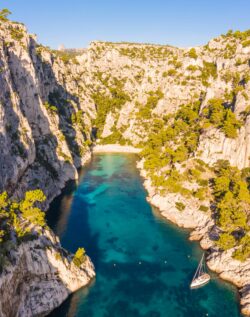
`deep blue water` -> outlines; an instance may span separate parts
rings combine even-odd
[[[236,289],[218,279],[213,274],[214,279],[205,287],[191,291],[189,285],[202,253],[197,243],[188,242],[188,231],[182,230],[171,224],[159,215],[158,211],[152,208],[146,201],[146,193],[142,185],[142,181],[135,166],[136,156],[120,154],[103,154],[95,156],[83,172],[79,186],[71,194],[69,189],[58,199],[53,203],[48,215],[48,222],[55,232],[60,236],[63,246],[73,252],[80,246],[84,247],[95,264],[97,276],[90,286],[75,293],[50,315],[54,317],[74,316],[81,317],[196,317],[206,316],[215,317],[221,316],[230,317],[240,317]]]

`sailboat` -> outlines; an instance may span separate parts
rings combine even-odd
[[[204,252],[200,261],[197,269],[190,285],[190,288],[197,288],[203,286],[209,282],[210,280],[210,276],[206,271],[205,263],[204,258]]]

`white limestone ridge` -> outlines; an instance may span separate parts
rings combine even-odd
[[[59,240],[50,230],[46,229],[33,240],[23,243],[11,254],[11,262],[5,268],[0,276],[0,317],[19,316],[31,317],[36,316],[45,316],[62,303],[67,298],[69,294],[88,284],[95,275],[94,267],[90,259],[86,256],[84,263],[79,266],[75,265],[73,259],[72,255],[61,247]]]
[[[39,188],[45,193],[47,200],[42,206],[46,210],[50,203],[60,192],[67,181],[78,177],[77,170],[91,158],[91,143],[95,138],[95,120],[100,112],[95,102],[94,95],[106,95],[112,97],[112,87],[122,85],[123,92],[130,97],[125,102],[103,114],[104,119],[101,138],[112,136],[114,132],[119,132],[127,144],[123,151],[132,151],[147,141],[151,117],[142,121],[137,115],[141,105],[146,105],[148,93],[160,89],[163,95],[152,111],[152,115],[162,118],[167,114],[176,112],[181,105],[200,99],[204,108],[210,98],[220,98],[226,94],[234,93],[233,111],[239,119],[245,112],[245,120],[236,138],[230,139],[213,127],[201,132],[195,157],[203,159],[206,163],[212,163],[220,159],[226,159],[239,168],[249,167],[250,149],[250,121],[249,116],[250,80],[243,81],[250,74],[250,46],[245,46],[240,39],[229,36],[221,36],[211,41],[205,46],[196,48],[197,58],[190,57],[189,49],[180,49],[176,47],[145,44],[92,42],[88,49],[53,51],[37,43],[34,36],[27,34],[26,28],[22,24],[1,20],[0,41],[0,192],[6,190],[12,198],[22,198],[27,190]],[[78,268],[71,262],[72,258],[60,247],[58,239],[48,230],[32,241],[21,245],[13,256],[14,261],[0,277],[0,316],[42,316],[48,313],[65,299],[69,293],[87,284],[94,275],[93,267],[88,257],[82,268]],[[162,197],[155,192],[148,179],[145,184],[149,192],[149,201],[159,207],[164,216],[184,227],[195,228],[192,239],[201,239],[202,247],[209,247],[208,229],[214,224],[209,214],[200,213],[195,199],[185,202],[189,208],[180,214],[175,207],[175,203],[184,199],[176,194]],[[244,313],[250,315],[249,271],[250,267],[249,261],[240,266],[226,253],[214,253],[209,261],[209,266],[242,289],[242,305]],[[206,63],[213,64],[218,75],[201,79]],[[234,86],[234,76],[239,77],[240,85],[236,90]],[[122,151],[118,144],[110,146],[109,150]],[[107,151],[101,144],[94,151]]]

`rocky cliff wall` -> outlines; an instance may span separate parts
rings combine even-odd
[[[60,191],[68,179],[77,179],[77,168],[84,164],[91,156],[90,144],[98,137],[104,142],[130,145],[143,147],[148,142],[149,134],[158,118],[168,124],[168,115],[175,113],[181,105],[200,100],[202,112],[212,98],[223,98],[226,108],[230,109],[242,123],[236,138],[229,138],[217,127],[208,127],[200,132],[197,150],[192,155],[210,164],[219,159],[226,159],[240,168],[249,167],[249,100],[250,96],[249,81],[250,49],[239,36],[229,35],[212,40],[205,47],[196,47],[195,51],[167,46],[126,43],[113,43],[93,42],[87,50],[71,55],[51,50],[37,43],[34,36],[29,35],[22,24],[1,20],[0,42],[0,192],[5,190],[13,197],[22,198],[27,190],[41,188],[47,197],[44,208],[48,208],[50,202]],[[0,290],[4,304],[0,309],[2,316],[17,315],[44,315],[61,303],[70,292],[86,284],[94,274],[91,264],[88,259],[82,271],[71,264],[70,257],[60,248],[57,239],[47,232],[43,234],[34,241],[21,245],[14,257],[15,261],[8,267],[8,272],[0,278]],[[196,228],[196,238],[203,238],[211,224],[211,217],[199,212],[199,204],[195,198],[188,201],[189,211],[180,216],[174,203],[183,201],[183,196],[170,194],[166,197],[153,193],[151,198],[152,202],[161,209],[164,215],[180,225]],[[218,261],[214,258],[211,262],[211,267],[219,271]],[[248,298],[246,294],[244,305],[248,308]],[[150,193],[152,188],[149,181],[148,188]],[[40,287],[36,289],[37,281]]]
[[[73,263],[73,256],[61,247],[59,240],[53,233],[48,230],[44,230],[37,237],[30,241],[21,244],[16,251],[13,251],[10,257],[11,261],[0,276],[0,294],[1,298],[0,305],[0,317],[21,316],[29,317],[34,316],[45,316],[64,301],[69,294],[84,286],[86,286],[95,275],[93,264],[87,256],[83,264],[79,267]]]
[[[249,73],[250,48],[242,45],[240,41],[231,37],[220,37],[209,42],[207,46],[196,48],[195,58],[189,53],[190,49],[180,49],[168,46],[144,45],[129,43],[113,43],[93,42],[88,49],[67,60],[56,52],[37,44],[34,37],[28,33],[22,24],[7,21],[1,22],[0,39],[0,82],[2,88],[0,92],[0,141],[2,152],[0,158],[0,191],[4,189],[16,196],[21,197],[26,190],[40,187],[48,197],[47,204],[57,195],[67,180],[77,177],[77,168],[85,163],[90,157],[89,142],[96,137],[93,133],[96,115],[102,110],[93,98],[94,94],[113,97],[112,90],[119,88],[128,96],[127,101],[104,114],[105,118],[103,125],[98,127],[104,138],[111,135],[115,129],[120,132],[126,143],[136,145],[147,141],[150,124],[154,118],[161,118],[176,111],[181,105],[201,98],[203,108],[211,98],[218,98],[234,94],[233,104],[229,105],[239,118],[249,105],[250,92],[248,79]],[[249,118],[247,117],[236,139],[230,139],[216,129],[208,129],[201,134],[197,154],[208,163],[212,163],[218,159],[228,159],[240,168],[249,166]],[[143,119],[140,115],[151,92],[161,90],[162,95],[153,107],[149,118]],[[237,86],[233,79],[239,75]],[[208,68],[214,67],[215,74]],[[228,45],[233,46],[228,53]]]

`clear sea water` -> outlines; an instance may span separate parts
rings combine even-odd
[[[142,185],[142,181],[136,168],[136,155],[127,154],[102,154],[94,156],[92,161],[84,168],[78,187],[72,190],[69,185],[62,195],[54,201],[48,214],[48,222],[55,232],[60,236],[63,246],[73,252],[80,246],[84,247],[94,263],[97,275],[95,280],[86,288],[80,290],[69,297],[60,307],[50,314],[50,317],[174,317],[200,317],[204,316],[216,317],[220,316],[231,317],[240,317],[237,291],[233,286],[218,279],[214,274],[211,282],[205,287],[190,291],[189,285],[202,253],[197,243],[188,241],[188,231],[179,228],[162,218],[157,210],[151,207],[146,200],[146,193]]]

